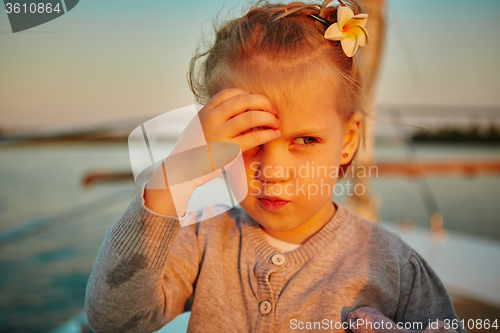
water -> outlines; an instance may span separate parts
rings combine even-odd
[[[106,231],[121,215],[138,189],[132,181],[127,182],[102,184],[86,189],[80,185],[83,174],[91,170],[112,170],[130,173],[127,144],[99,144],[95,145],[85,144],[59,144],[0,148],[0,233],[37,218],[46,217],[65,210],[73,210],[83,203],[91,205],[100,198],[109,198],[121,191],[128,191],[107,207],[80,212],[72,218],[60,220],[55,224],[34,234],[0,246],[0,332],[46,332],[59,325],[83,310],[86,283]],[[500,242],[500,176],[482,176],[473,178],[435,177],[426,180],[444,217],[445,228],[489,238]],[[379,178],[372,181],[373,191],[382,201],[380,213],[381,219],[391,221],[412,219],[417,224],[428,227],[429,219],[415,181],[402,178]],[[448,160],[500,159],[500,147],[459,146],[417,146],[417,156],[423,159]],[[403,160],[405,155],[401,146],[384,145],[378,147],[377,160]],[[346,201],[345,195],[338,200]]]
[[[498,204],[500,199],[500,178],[497,174],[488,176],[466,177],[445,177],[441,176],[430,177],[419,181],[427,183],[435,199],[440,212],[443,216],[445,228],[452,230],[484,237],[500,241],[500,208]],[[380,212],[380,219],[388,221],[414,220],[417,225],[430,226],[430,218],[425,208],[424,201],[418,190],[418,180],[399,177],[381,178],[372,180],[373,190],[380,199],[382,204]],[[500,160],[500,146],[494,146],[486,147],[474,145],[466,146],[442,145],[416,145],[415,150],[415,157],[420,160],[431,161],[471,161]],[[377,148],[377,157],[378,161],[389,160],[405,160],[405,150],[397,145],[382,145]]]

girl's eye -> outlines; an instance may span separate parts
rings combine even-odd
[[[310,145],[318,142],[316,138],[312,137],[300,137],[298,138],[297,138],[293,141],[295,144],[304,145]]]

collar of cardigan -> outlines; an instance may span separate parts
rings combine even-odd
[[[284,253],[287,262],[293,265],[303,265],[317,253],[323,247],[334,240],[344,226],[347,225],[351,218],[351,213],[347,208],[336,201],[332,200],[337,208],[333,217],[314,235],[305,243],[298,248],[292,251]],[[257,263],[268,261],[271,255],[282,252],[278,250],[269,244],[262,233],[260,225],[247,213],[242,208],[240,219],[242,223],[242,231],[248,238],[250,243],[256,252],[257,258]]]

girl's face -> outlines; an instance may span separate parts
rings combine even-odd
[[[307,86],[306,82],[296,105],[284,110],[277,105],[281,137],[243,153],[247,175],[248,195],[239,205],[270,235],[281,240],[297,244],[301,244],[325,225],[336,212],[331,199],[338,176],[340,164],[348,163],[356,148],[359,135],[359,122],[346,126],[332,107],[331,91],[328,87],[318,88],[316,84]],[[344,158],[343,153],[348,153],[350,157]],[[274,203],[270,200],[282,200]]]

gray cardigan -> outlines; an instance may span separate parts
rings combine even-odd
[[[423,258],[405,243],[398,235],[360,217],[335,201],[337,211],[331,220],[302,246],[284,254],[267,243],[259,225],[243,209],[235,208],[205,221],[204,216],[222,207],[217,205],[206,206],[198,211],[191,211],[187,218],[188,226],[180,227],[179,218],[157,214],[145,207],[142,188],[119,220],[108,229],[87,284],[85,303],[85,310],[89,324],[95,332],[156,332],[184,311],[191,311],[188,332],[287,332],[299,327],[322,327],[318,331],[331,331],[344,332],[341,326],[353,309],[363,305],[373,307],[395,322],[422,322],[422,331],[431,320],[457,319],[450,297],[439,278]]]

